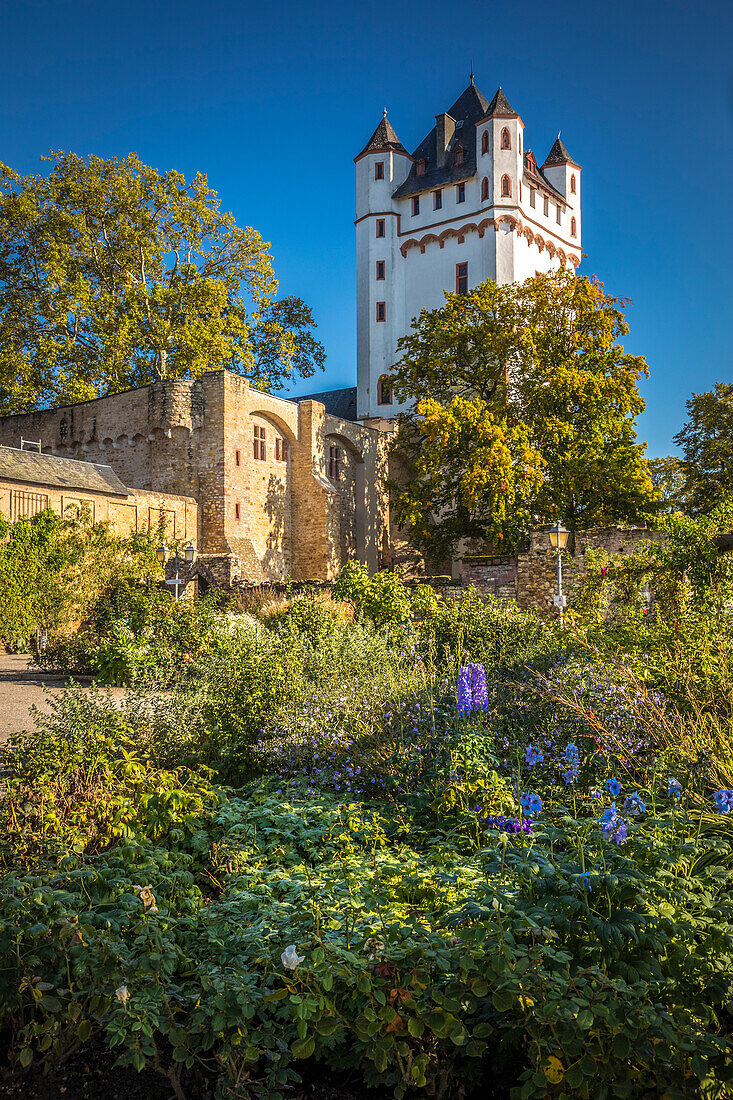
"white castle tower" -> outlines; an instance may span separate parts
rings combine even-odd
[[[392,399],[388,373],[396,360],[396,344],[422,309],[442,306],[446,290],[464,293],[489,278],[505,283],[520,282],[537,273],[568,266],[576,269],[581,259],[580,170],[558,136],[541,168],[524,141],[524,123],[499,88],[490,103],[475,87],[472,74],[469,86],[447,112],[437,115],[435,126],[411,155],[401,144],[387,117],[387,111],[356,161],[357,296],[357,418],[393,418],[402,408]]]

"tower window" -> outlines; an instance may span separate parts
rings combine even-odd
[[[330,445],[329,450],[329,476],[332,481],[339,481],[341,474],[341,464],[342,460],[341,451],[337,446]]]
[[[489,135],[488,130],[485,130],[482,135],[481,146],[481,151],[482,155],[488,153],[489,149]]]
[[[572,194],[576,194],[576,178],[574,174],[571,174],[570,183],[570,190]]]
[[[377,386],[377,405],[391,405],[393,402],[393,393],[391,381],[387,375],[384,375],[379,378]]]
[[[556,221],[558,225],[561,224],[561,209],[559,205],[557,205],[556,208]]]
[[[384,162],[376,162],[374,168],[375,166],[375,174],[374,176],[375,180],[384,180]]]
[[[236,466],[240,466],[241,464],[241,453],[239,449],[238,448],[235,452],[235,462]]]
[[[420,201],[419,196],[412,197],[412,216],[418,215],[420,211]]]
[[[437,190],[433,192],[434,210],[438,210],[442,209],[442,190]]]
[[[543,210],[544,216],[547,217],[549,216],[549,200],[547,196],[544,197]]]
[[[570,232],[572,237],[576,237],[577,233],[577,225],[575,217],[571,217],[571,221]]]
[[[536,192],[534,188],[530,188],[530,206],[535,209],[536,202],[535,198]]]
[[[289,447],[288,440],[283,437],[276,437],[275,442],[275,457],[276,461],[287,462],[289,454]]]
[[[376,219],[376,238],[385,238],[385,219]]]
[[[382,301],[376,303],[376,322],[386,322],[386,302]]]
[[[509,175],[503,175],[501,181],[501,193],[502,197],[511,197],[511,181]]]
[[[426,169],[426,162],[424,158],[420,158],[416,163],[416,175],[421,176],[425,175]]]
[[[508,128],[502,128],[500,146],[502,150],[511,150],[511,136]]]
[[[462,145],[458,144],[454,147],[453,161],[454,165],[458,166],[464,164],[464,150]]]
[[[456,202],[461,203],[465,202],[465,184],[461,183],[456,186]]]
[[[385,260],[376,260],[376,279],[380,281],[385,279]]]
[[[266,431],[264,427],[255,424],[254,428],[253,445],[253,451],[254,459],[260,461],[265,461],[267,456],[266,453]]]
[[[487,177],[484,177],[482,181],[481,190],[481,197],[482,201],[487,201],[489,197],[489,182]]]
[[[239,502],[235,502],[235,518],[238,522],[241,517],[241,507]]]
[[[468,294],[468,262],[463,262],[456,265],[456,293],[460,295],[464,295]]]

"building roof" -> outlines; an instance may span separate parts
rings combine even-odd
[[[571,158],[558,133],[557,137],[542,167],[568,164],[579,169],[582,167]]]
[[[488,118],[495,117],[519,117],[517,113],[510,105],[500,85],[490,104],[488,104],[484,117]]]
[[[320,402],[325,406],[327,413],[344,420],[356,421],[356,411],[357,389],[356,386],[311,394],[293,399],[299,403],[309,400]]]
[[[553,197],[560,199],[567,206],[567,200],[563,194],[559,190],[545,175],[542,167],[537,166],[535,157],[531,149],[526,149],[524,156],[524,171],[531,181],[535,181],[551,193]],[[536,170],[533,170],[533,165]]]
[[[394,198],[406,197],[472,177],[476,171],[476,141],[474,128],[476,123],[485,117],[490,104],[472,82],[446,113],[455,121],[456,127],[448,146],[445,165],[438,166],[437,149],[437,124],[414,151],[411,170],[404,183],[394,191]],[[464,162],[459,165],[453,165],[453,150],[458,143],[464,148]],[[416,161],[425,160],[425,172],[418,177]]]
[[[126,497],[130,495],[127,489],[110,466],[59,457],[0,445],[0,480],[25,483],[59,489],[102,493]]]
[[[382,119],[364,148],[355,159],[358,159],[368,153],[374,153],[384,151],[394,151],[403,153],[409,156],[406,150],[399,140],[392,126],[387,117],[386,107]]]

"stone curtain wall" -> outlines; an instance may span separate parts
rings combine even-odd
[[[200,550],[199,569],[204,579],[227,588],[289,578],[328,580],[336,576],[346,560],[355,556],[373,571],[381,566],[389,509],[382,485],[386,470],[386,439],[379,431],[326,414],[324,406],[315,400],[299,403],[252,390],[243,378],[224,370],[208,372],[197,380],[176,379],[62,408],[0,418],[0,443],[17,448],[21,438],[41,440],[44,453],[110,465],[125,484],[146,491],[192,497],[198,504],[199,527],[195,541]],[[328,478],[327,452],[332,441],[344,452],[344,482],[335,485]],[[254,425],[265,429],[265,459],[254,458]],[[288,442],[287,462],[275,458],[278,438]]]
[[[495,557],[474,555],[464,557],[461,562],[461,581],[464,586],[472,584],[481,592],[503,599],[515,599],[521,609],[536,609],[544,618],[558,613],[552,600],[557,593],[557,556],[550,546],[549,528],[533,531],[528,549],[513,556]],[[591,548],[595,551],[603,549],[610,554],[631,553],[640,542],[663,539],[663,533],[641,529],[608,527],[579,533],[576,538],[576,554],[563,553],[563,592],[567,598],[568,607],[572,607],[573,595],[586,571],[586,549]]]

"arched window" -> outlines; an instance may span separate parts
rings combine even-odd
[[[424,158],[419,158],[416,164],[416,176],[423,176],[426,171],[426,162]]]
[[[454,149],[453,161],[454,165],[462,165],[464,162],[464,150],[461,144],[457,144]]]
[[[489,135],[488,130],[485,130],[482,135],[481,148],[482,155],[488,153],[489,149]]]
[[[501,149],[511,149],[511,136],[509,131],[506,127],[502,129],[500,145]]]
[[[377,394],[377,405],[391,405],[393,401],[392,383],[388,375],[383,375],[378,379]]]
[[[489,198],[489,182],[487,177],[484,177],[482,181],[481,190],[481,200],[486,202]]]
[[[572,237],[576,237],[577,230],[576,217],[571,217],[570,233]]]
[[[571,174],[570,185],[570,190],[572,194],[576,194],[576,178],[574,174]]]
[[[511,181],[509,175],[504,175],[501,180],[501,197],[511,197]]]

